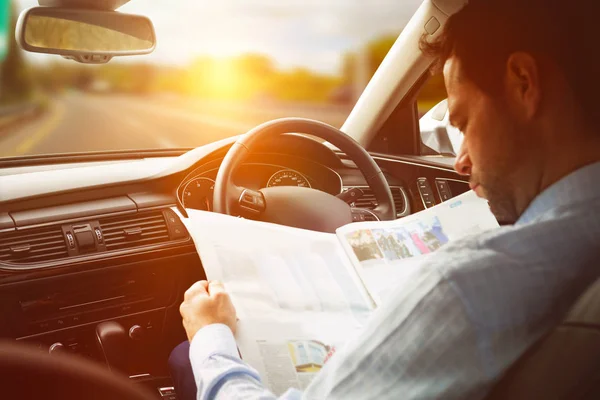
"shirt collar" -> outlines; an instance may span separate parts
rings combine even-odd
[[[600,181],[598,178],[600,175],[600,161],[581,168],[564,177],[547,188],[534,199],[515,224],[519,225],[529,223],[543,214],[558,207],[576,203],[596,197],[600,197]]]

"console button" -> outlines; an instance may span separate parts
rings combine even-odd
[[[137,325],[133,325],[129,330],[129,337],[133,340],[141,340],[144,336],[144,330],[141,326]]]
[[[94,231],[96,238],[98,242],[99,243],[103,243],[103,235],[100,229],[101,228],[95,228]]]
[[[65,346],[60,342],[56,342],[49,347],[49,354],[56,354],[65,353],[67,350]]]
[[[164,215],[166,219],[167,225],[170,235],[172,239],[179,239],[186,238],[188,234],[183,224],[175,213],[171,210],[165,210]]]
[[[174,387],[160,387],[162,388],[158,388],[158,390],[162,399],[163,400],[177,400],[176,392],[175,391]]]
[[[184,226],[181,224],[174,224],[171,228],[172,235],[173,239],[178,239],[187,237],[187,233]]]
[[[35,323],[30,324],[30,327],[31,331],[36,332],[42,332],[49,331],[55,329],[54,326],[53,321],[48,320],[48,321],[35,322]]]
[[[436,179],[436,184],[440,198],[443,201],[449,200],[452,196],[449,186],[447,181],[442,179]]]
[[[75,247],[75,240],[73,235],[71,232],[67,232],[66,235],[67,240],[69,248],[72,249],[76,248]]]
[[[428,208],[434,206],[435,202],[432,189],[427,178],[419,178],[417,181],[417,186],[422,200],[425,207]]]
[[[73,231],[78,245],[80,249],[90,249],[95,248],[95,240],[94,235],[92,232],[91,226],[88,224],[84,224],[86,225],[73,226]]]

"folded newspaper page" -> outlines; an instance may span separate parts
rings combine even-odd
[[[364,326],[370,314],[407,272],[424,262],[431,253],[446,243],[470,233],[492,228],[498,224],[484,201],[471,194],[465,194],[423,212],[395,221],[350,224],[337,229],[337,235],[317,232],[243,219],[205,211],[187,210],[190,218],[181,218],[193,238],[208,279],[223,281],[234,302],[239,320],[236,338],[242,357],[257,370],[271,391],[279,395],[291,387],[304,389],[333,353]]]
[[[427,257],[446,243],[459,239],[467,235],[476,234],[500,226],[491,212],[487,201],[477,196],[472,190],[431,208],[395,221],[365,222],[346,225],[336,230],[340,242],[353,263],[367,290],[378,306],[392,291],[399,279],[411,273],[412,268],[417,268],[425,262]]]
[[[290,387],[305,388],[333,352],[364,325],[374,306],[335,235],[309,231],[242,219],[215,213],[188,210],[189,219],[182,218],[194,240],[208,278],[223,281],[234,302],[239,318],[236,340],[242,357],[258,371],[270,390],[279,395]]]

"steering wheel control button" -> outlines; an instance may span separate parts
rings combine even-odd
[[[239,203],[241,207],[245,209],[255,213],[259,213],[265,210],[266,206],[264,198],[261,192],[248,189],[245,189],[242,193],[240,197]]]
[[[372,212],[368,210],[364,209],[356,208],[352,208],[351,212],[352,214],[352,218],[353,222],[379,221],[379,218]]]
[[[345,202],[349,204],[353,204],[353,203],[364,195],[364,192],[359,188],[351,188],[336,196]]]

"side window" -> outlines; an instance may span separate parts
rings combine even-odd
[[[417,105],[420,118],[433,108],[439,103],[447,98],[447,94],[443,77],[444,76],[440,73],[430,77],[422,87],[417,97]]]
[[[433,155],[456,156],[462,142],[462,133],[449,124],[448,108],[447,101],[447,96],[442,73],[433,76],[427,81],[421,89],[417,98],[417,105],[419,116],[420,144],[420,155]]]

